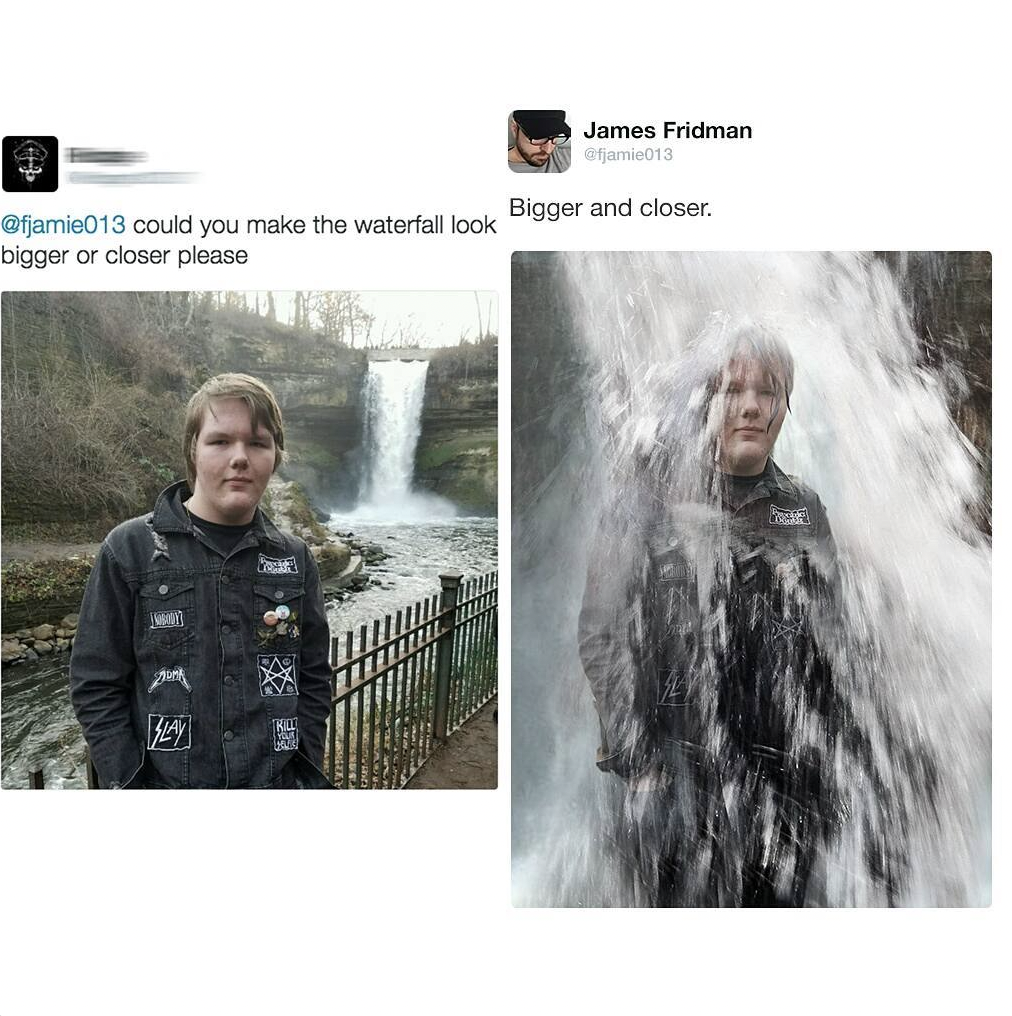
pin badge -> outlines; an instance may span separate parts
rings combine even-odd
[[[269,609],[263,616],[264,623],[269,627],[273,627],[278,624],[279,618],[278,613]]]
[[[275,612],[280,620],[285,621],[289,618],[291,611],[287,605],[280,605],[275,608]]]

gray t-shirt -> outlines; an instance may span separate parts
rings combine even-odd
[[[563,172],[569,169],[571,164],[571,149],[568,145],[561,147],[556,147],[545,164],[539,167],[531,165],[526,162],[508,162],[509,168],[515,173],[556,173]]]

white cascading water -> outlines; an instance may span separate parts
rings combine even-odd
[[[541,392],[514,393],[514,486],[525,489],[520,459],[539,444],[549,452],[530,461],[538,479],[525,503],[513,505],[513,702],[514,886],[518,905],[594,906],[642,904],[615,843],[640,836],[650,795],[625,795],[621,779],[595,770],[598,721],[577,650],[577,622],[601,511],[636,511],[637,491],[671,481],[650,473],[661,449],[699,449],[698,409],[701,375],[693,376],[695,351],[736,322],[757,322],[777,332],[793,353],[797,375],[789,414],[773,456],[780,466],[818,491],[827,507],[839,553],[842,607],[838,628],[823,648],[831,656],[842,736],[834,738],[787,715],[788,737],[820,752],[825,777],[840,788],[836,830],[815,859],[819,892],[805,900],[811,906],[959,906],[987,904],[990,897],[990,764],[991,558],[989,542],[972,523],[969,510],[983,502],[982,472],[975,450],[954,425],[947,404],[957,375],[925,366],[895,276],[882,261],[859,255],[605,254],[569,254],[559,278],[573,331],[565,384]],[[515,363],[536,355],[543,377],[559,369],[535,334],[515,338]],[[740,828],[761,823],[731,784],[724,787],[727,822]],[[870,841],[893,858],[898,875],[888,888],[870,860]],[[704,749],[720,761],[724,748],[715,732]],[[666,487],[690,509],[693,495]]]
[[[364,475],[359,504],[352,515],[358,518],[402,520],[435,516],[452,516],[454,512],[451,504],[438,496],[413,490],[414,463],[421,429],[428,361],[370,361],[365,381],[365,438],[367,467]]]

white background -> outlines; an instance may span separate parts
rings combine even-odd
[[[150,169],[200,171],[197,186],[120,189],[63,185],[55,196],[0,195],[0,210],[77,213],[351,216],[445,212],[498,218],[496,238],[356,239],[350,236],[229,242],[250,249],[251,265],[224,269],[2,269],[3,289],[483,289],[501,293],[502,593],[508,598],[509,256],[513,249],[989,249],[994,253],[996,575],[1006,574],[1004,437],[1008,266],[1007,54],[996,3],[803,3],[575,6],[563,17],[549,3],[382,5],[369,14],[305,3],[218,5],[205,3],[4,6],[2,134],[44,133],[70,145],[137,147],[151,153]],[[508,619],[503,610],[500,787],[498,791],[311,795],[1,794],[0,1015],[374,1011],[682,1012],[989,1012],[999,1008],[1008,948],[1006,652],[1000,651],[995,669],[994,906],[974,911],[601,912],[513,910],[509,894]],[[656,123],[668,119],[752,123],[756,139],[747,145],[680,144],[674,164],[591,165],[576,138],[572,171],[559,177],[515,176],[506,169],[502,124],[509,108],[565,107],[575,132],[589,123]],[[715,214],[704,219],[525,222],[508,218],[508,197],[584,200],[653,197],[710,201]],[[999,580],[996,615],[1002,619],[1006,596]]]

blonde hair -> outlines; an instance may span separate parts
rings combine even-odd
[[[284,432],[281,411],[274,394],[262,381],[249,375],[238,373],[224,373],[209,379],[196,391],[187,404],[183,437],[183,450],[189,484],[192,491],[196,478],[194,456],[197,439],[203,426],[208,410],[213,414],[212,400],[223,398],[238,398],[245,402],[249,411],[253,432],[262,427],[272,435],[275,446],[275,471],[284,460]]]

